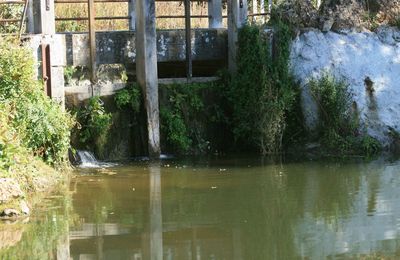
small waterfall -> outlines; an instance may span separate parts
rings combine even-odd
[[[80,162],[79,167],[84,168],[94,168],[111,167],[116,165],[112,163],[99,162],[91,152],[87,151],[77,151],[77,154],[79,158]]]

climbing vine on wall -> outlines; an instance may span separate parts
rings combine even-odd
[[[294,106],[298,92],[295,87],[293,79],[289,71],[289,44],[291,40],[291,29],[280,21],[273,21],[275,44],[271,44],[264,36],[262,27],[248,25],[240,30],[238,42],[237,73],[233,75],[230,83],[229,98],[233,109],[232,126],[236,142],[248,144],[253,147],[257,147],[264,154],[278,153],[282,150],[283,138],[287,124],[286,120],[289,112]]]

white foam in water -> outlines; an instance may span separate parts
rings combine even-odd
[[[87,151],[77,151],[77,153],[80,159],[81,163],[79,166],[79,167],[84,168],[98,168],[111,167],[116,165],[115,163],[111,163],[99,162],[91,152]]]

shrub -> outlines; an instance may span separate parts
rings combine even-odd
[[[275,30],[275,36],[277,40],[276,46],[280,46],[275,51],[274,57],[271,56],[273,46],[270,46],[268,41],[262,37],[262,28],[255,26],[246,26],[239,31],[237,66],[237,73],[232,78],[228,95],[233,109],[232,122],[232,126],[235,137],[237,143],[248,144],[259,149],[264,154],[281,152],[282,146],[282,141],[286,126],[286,119],[288,112],[292,109],[293,105],[296,100],[296,91],[292,76],[289,72],[289,45],[291,38],[291,31],[289,27],[279,21],[274,22]]]
[[[140,111],[140,107],[142,102],[142,97],[140,87],[136,84],[135,84],[118,91],[116,94],[114,98],[116,105],[119,109],[125,108],[129,107],[128,108],[132,109],[134,113],[138,113]]]
[[[5,104],[9,107],[9,115],[12,119],[10,126],[17,130],[22,142],[22,145],[32,150],[34,154],[43,158],[47,163],[56,164],[63,162],[69,148],[70,130],[73,124],[73,119],[68,113],[64,112],[60,106],[48,98],[44,93],[42,84],[34,79],[34,61],[31,53],[28,48],[22,47],[16,42],[4,38],[0,40],[0,103]]]
[[[358,113],[353,106],[353,95],[349,89],[349,85],[344,80],[338,80],[331,76],[325,73],[318,79],[311,79],[309,82],[309,87],[316,103],[318,107],[319,119],[318,134],[321,141],[331,152],[342,154],[363,154],[370,155],[378,153],[381,149],[380,143],[375,139],[367,134],[365,129],[360,125]]]
[[[78,121],[81,126],[79,133],[80,142],[89,146],[91,145],[100,139],[104,138],[108,132],[112,122],[112,117],[110,113],[105,112],[104,104],[98,95],[90,98],[87,105],[80,109],[79,110],[77,116]]]

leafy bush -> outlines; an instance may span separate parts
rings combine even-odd
[[[0,4],[0,15],[1,19],[19,19],[21,18],[23,9],[23,5],[9,4]],[[0,23],[0,33],[17,33],[19,29],[19,23],[13,22],[7,22],[5,23]]]
[[[134,113],[138,113],[140,109],[142,96],[141,94],[140,87],[136,84],[132,85],[118,91],[115,96],[114,99],[117,106],[120,109],[127,107],[131,108],[132,109]]]
[[[379,142],[372,137],[367,135],[365,129],[361,128],[357,112],[353,107],[353,103],[352,99],[353,95],[349,89],[349,85],[344,80],[337,80],[333,77],[325,73],[320,79],[311,79],[309,82],[309,87],[314,98],[318,106],[319,120],[318,134],[321,141],[332,153],[346,154],[359,153],[370,155],[375,154],[381,150],[381,146]]]
[[[10,126],[16,129],[22,141],[22,145],[32,150],[34,154],[43,158],[47,163],[56,164],[63,162],[69,148],[70,130],[73,124],[73,119],[68,113],[64,112],[60,106],[48,98],[44,93],[42,84],[34,79],[34,61],[31,52],[26,47],[20,47],[18,43],[4,38],[0,40],[0,103],[7,105],[10,109],[9,116],[12,120]]]
[[[292,76],[289,72],[289,45],[291,38],[291,31],[289,27],[279,21],[274,22],[275,28],[275,36],[277,40],[276,46],[280,46],[276,50],[275,54],[271,55],[273,48],[269,43],[262,35],[262,28],[255,26],[246,26],[239,31],[237,66],[237,73],[232,78],[228,95],[233,108],[232,122],[232,126],[235,137],[237,143],[248,144],[254,147],[258,147],[263,154],[274,153],[281,151],[282,147],[282,140],[285,130],[287,113],[291,110],[296,99],[296,91]]]
[[[88,145],[92,144],[99,139],[104,138],[108,131],[111,125],[112,121],[112,117],[110,113],[106,113],[103,103],[99,96],[95,96],[90,99],[87,105],[82,108],[78,111],[77,118],[81,126],[79,133],[79,137],[81,142]]]
[[[167,142],[174,152],[185,154],[203,154],[209,152],[211,148],[216,148],[217,144],[214,139],[216,134],[222,130],[218,124],[221,120],[222,116],[219,115],[220,105],[221,86],[221,82],[215,82],[201,84],[197,83],[177,85],[179,84],[162,86],[163,90],[161,91],[165,96],[167,100],[160,109],[161,134],[165,137]]]

